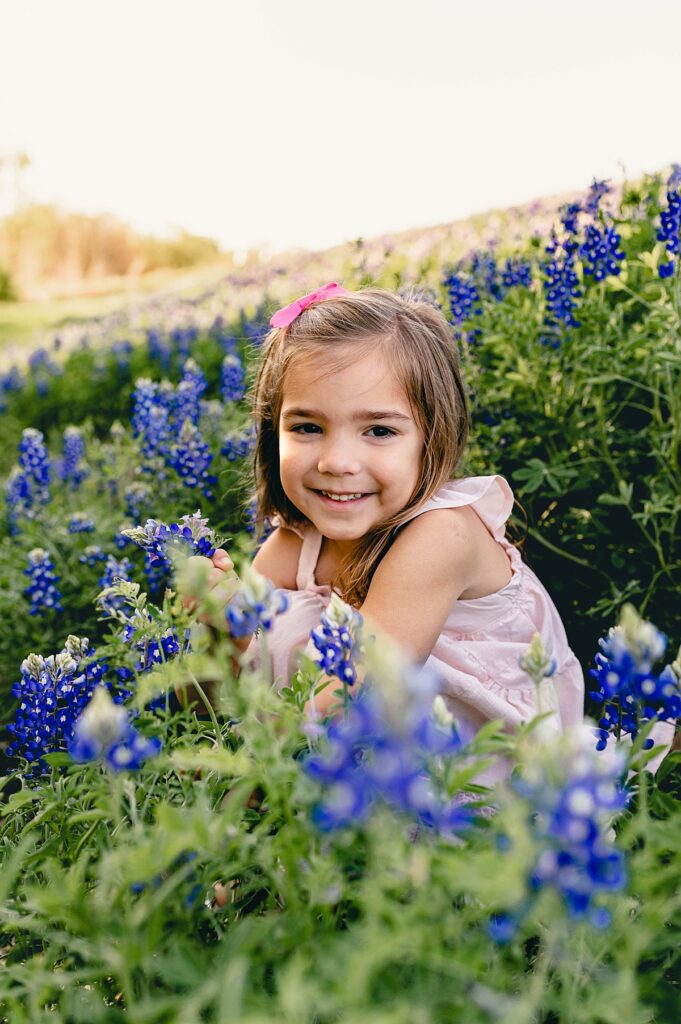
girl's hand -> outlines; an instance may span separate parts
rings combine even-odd
[[[178,583],[178,588],[182,594],[183,606],[192,612],[200,603],[206,606],[198,617],[200,621],[226,633],[227,627],[224,610],[240,583],[226,549],[216,549],[211,559],[198,555],[188,558],[181,571]]]

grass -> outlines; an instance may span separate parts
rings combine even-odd
[[[6,369],[15,361],[22,362],[26,354],[45,342],[45,335],[56,334],[61,329],[81,322],[85,325],[89,321],[130,305],[139,299],[166,292],[191,297],[218,280],[234,266],[231,261],[221,260],[186,269],[166,269],[153,272],[140,278],[110,278],[88,283],[88,294],[83,294],[83,283],[78,294],[54,294],[47,299],[0,303],[0,370]]]

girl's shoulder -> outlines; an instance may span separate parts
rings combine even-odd
[[[469,507],[474,510],[495,539],[502,540],[505,533],[505,527],[513,509],[514,499],[512,490],[505,478],[499,475],[488,475],[462,478],[446,482],[436,493],[411,512],[405,520],[405,524],[423,513],[438,509]]]

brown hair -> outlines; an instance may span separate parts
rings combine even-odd
[[[412,296],[403,298],[382,289],[369,288],[313,304],[287,327],[271,329],[266,338],[253,392],[253,412],[257,436],[254,460],[256,494],[257,524],[277,514],[284,526],[305,526],[308,521],[283,492],[280,478],[278,425],[286,376],[296,361],[323,350],[331,373],[348,359],[348,346],[380,347],[402,385],[425,440],[418,482],[406,506],[393,516],[373,528],[360,540],[350,563],[344,563],[334,584],[347,602],[359,606],[365,598],[376,567],[392,543],[397,529],[408,519],[410,513],[433,495],[445,482],[453,478],[468,437],[468,411],[457,351],[450,327],[439,309]]]

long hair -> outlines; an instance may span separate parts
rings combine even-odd
[[[257,438],[254,456],[256,523],[261,525],[265,517],[278,516],[283,525],[305,527],[309,522],[285,495],[280,478],[278,427],[286,381],[292,367],[314,354],[323,354],[329,374],[351,359],[377,346],[401,383],[424,439],[419,477],[410,499],[400,511],[371,529],[358,543],[351,559],[342,563],[338,578],[332,582],[349,604],[360,605],[365,598],[375,570],[391,544],[398,528],[409,518],[410,513],[425,502],[447,481],[453,479],[468,437],[468,410],[457,351],[450,327],[441,312],[431,304],[412,297],[403,298],[382,289],[369,288],[313,304],[285,328],[273,328],[264,339],[262,359],[256,375],[252,399]]]

